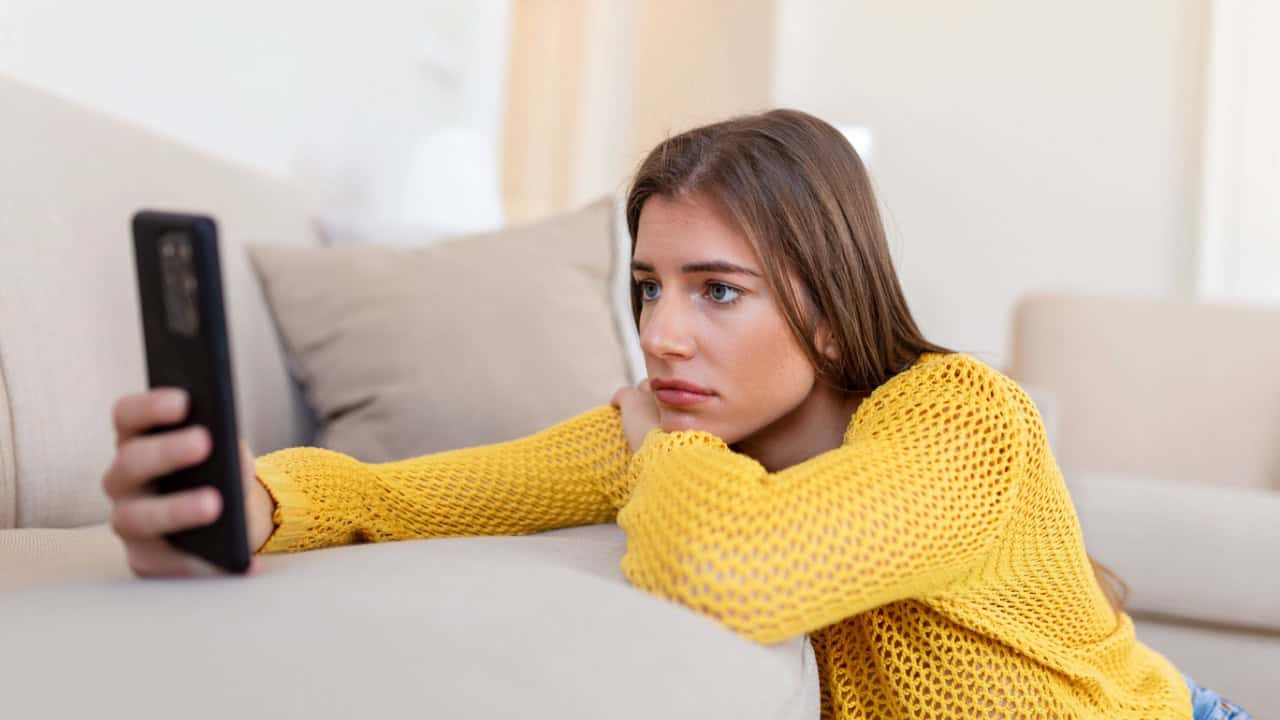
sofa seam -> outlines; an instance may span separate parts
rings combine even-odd
[[[0,351],[0,401],[4,406],[4,416],[7,422],[7,432],[0,433],[0,451],[7,446],[12,451],[7,453],[0,452],[0,487],[10,487],[11,502],[4,506],[0,506],[0,529],[17,527],[18,494],[16,420],[13,413],[12,397],[8,389],[7,374],[5,370],[4,353]]]

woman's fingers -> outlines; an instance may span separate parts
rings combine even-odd
[[[145,484],[155,478],[169,474],[178,469],[199,463],[207,456],[211,448],[211,439],[207,430],[202,426],[192,426],[182,429],[154,435],[142,435],[133,438],[118,447],[115,460],[103,478],[103,487],[108,496],[113,498],[125,496],[140,491]]]
[[[134,574],[141,577],[164,576],[195,577],[207,577],[225,574],[222,570],[199,557],[179,551],[162,538],[129,542],[128,565]]]
[[[217,519],[222,509],[221,495],[215,488],[207,486],[170,494],[157,495],[145,494],[116,501],[111,514],[111,528],[125,541],[154,539],[175,531],[208,525]]]
[[[224,574],[221,568],[168,542],[164,536],[182,530],[206,526],[215,521],[223,511],[221,495],[215,487],[205,486],[174,493],[158,493],[148,486],[155,479],[204,461],[212,451],[212,439],[206,427],[192,426],[150,435],[150,429],[176,425],[188,416],[190,401],[185,391],[175,387],[165,387],[122,397],[112,407],[112,420],[117,436],[115,457],[102,478],[103,489],[112,501],[111,528],[124,542],[130,568],[139,576],[208,576]],[[239,448],[248,479],[252,480],[252,456],[242,439]],[[252,557],[248,572],[255,575],[260,569],[257,557]]]
[[[642,397],[647,393],[652,394],[649,377],[634,385],[625,385],[618,389],[613,395],[610,401],[611,405],[621,408],[622,404],[633,396],[638,396]]]
[[[184,389],[172,387],[152,389],[146,392],[128,395],[119,398],[113,406],[112,412],[113,422],[117,435],[117,447],[137,435],[152,427],[179,422],[186,417],[188,410],[188,398]]]

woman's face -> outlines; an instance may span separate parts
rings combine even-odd
[[[799,407],[814,392],[816,376],[813,366],[794,337],[767,282],[761,260],[743,232],[723,216],[716,203],[698,193],[678,198],[651,196],[642,206],[631,270],[641,296],[640,339],[648,373],[660,410],[661,428],[667,432],[691,429],[709,431],[731,445],[750,437]],[[708,391],[704,396],[664,391],[661,384],[672,379],[694,384]]]

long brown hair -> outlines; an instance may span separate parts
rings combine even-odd
[[[762,259],[767,279],[778,298],[784,316],[820,377],[834,387],[849,392],[869,392],[912,364],[924,352],[951,352],[924,339],[909,310],[890,257],[869,178],[857,153],[839,131],[816,117],[795,110],[776,110],[762,114],[745,116],[696,128],[666,139],[653,150],[639,168],[627,198],[626,213],[633,254],[641,210],[649,196],[676,197],[699,191],[718,203],[741,228]],[[828,319],[837,358],[820,353],[814,341],[819,319]],[[809,298],[796,298],[785,275],[791,268],[800,279]],[[638,285],[632,284],[632,309],[638,328],[641,303]],[[806,311],[801,302],[816,307],[817,313]]]
[[[870,392],[913,364],[922,353],[952,353],[924,338],[909,309],[891,259],[880,214],[867,172],[857,152],[839,131],[819,118],[796,110],[780,109],[705,125],[669,137],[654,148],[640,166],[629,190],[625,211],[633,256],[641,212],[650,196],[675,198],[701,192],[718,204],[743,231],[761,258],[769,285],[778,298],[783,316],[822,380],[845,392]],[[825,355],[815,344],[818,323],[826,320],[836,357]],[[639,284],[631,283],[632,313],[638,329],[642,305]],[[1102,586],[1113,607],[1121,610],[1125,598],[1111,586]],[[1103,576],[1119,581],[1116,575],[1089,557],[1101,586]],[[807,297],[797,298],[786,273],[793,271]]]

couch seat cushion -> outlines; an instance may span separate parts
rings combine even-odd
[[[804,637],[767,647],[747,641],[710,619],[630,587],[617,568],[626,537],[616,525],[595,525],[520,537],[456,538],[347,546],[302,553],[264,556],[262,573],[252,577],[141,579],[128,574],[119,544],[104,526],[73,531],[26,531],[23,539],[0,532],[0,566],[7,571],[0,587],[0,669],[7,717],[238,717],[307,718],[348,717],[529,718],[817,718],[819,693],[812,651]]]
[[[1275,550],[1280,544],[1280,493],[1247,488],[1180,483],[1124,474],[1079,472],[1068,475],[1067,482],[1090,555],[1116,572],[1131,590],[1128,608],[1134,612],[1276,632],[1280,630],[1280,573],[1276,572]]]

